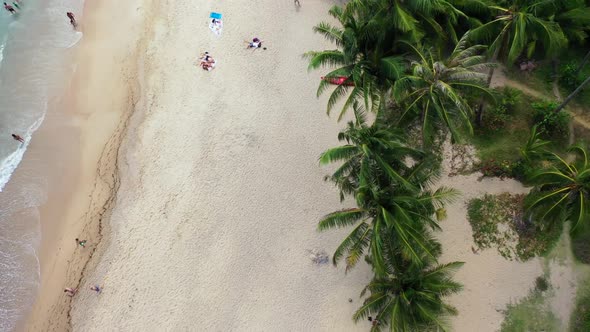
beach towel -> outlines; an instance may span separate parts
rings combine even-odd
[[[210,15],[209,19],[210,19],[209,23],[209,27],[212,32],[219,36],[221,34],[223,27],[222,14],[213,12],[211,12]]]

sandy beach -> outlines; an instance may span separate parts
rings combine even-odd
[[[87,5],[83,22],[84,38],[78,50],[78,68],[68,98],[79,127],[81,156],[76,180],[62,205],[52,204],[52,208],[67,206],[66,212],[43,212],[62,219],[43,243],[41,292],[24,329],[31,331],[179,331],[198,330],[231,331],[367,331],[370,322],[352,323],[352,314],[363,302],[358,296],[372,275],[366,263],[345,274],[344,267],[313,263],[313,253],[332,253],[348,230],[318,233],[315,226],[322,215],[341,208],[336,189],[322,178],[331,170],[318,166],[318,156],[327,148],[338,145],[337,134],[344,125],[325,115],[326,97],[316,98],[316,90],[321,71],[307,73],[307,61],[300,56],[306,51],[334,48],[311,28],[328,17],[327,10],[339,0],[303,0],[299,9],[290,0],[208,1],[108,0]],[[440,262],[466,261],[456,278],[466,289],[450,300],[461,312],[453,321],[454,331],[497,331],[506,305],[525,296],[543,269],[538,259],[523,263],[507,261],[492,249],[473,255],[471,229],[465,215],[465,201],[485,192],[527,192],[515,181],[477,180],[478,174],[442,178],[441,184],[458,188],[465,196],[449,207],[440,238],[445,252]],[[224,27],[220,37],[208,30],[208,18],[211,11],[223,13]],[[197,66],[199,54],[207,51],[217,60],[216,68],[208,73]],[[257,36],[267,49],[248,50],[245,41]],[[75,247],[74,237],[86,237],[91,245],[84,249]],[[72,300],[61,289],[76,286],[81,290]],[[102,286],[101,295],[88,290],[93,285]]]
[[[133,2],[126,2],[126,7],[109,0],[99,4],[91,2],[87,3],[85,10],[86,15],[79,15],[79,29],[84,33],[84,37],[74,50],[76,70],[66,89],[66,93],[56,104],[37,134],[22,166],[45,159],[49,165],[48,199],[45,205],[40,207],[41,230],[40,267],[41,281],[36,301],[27,319],[19,326],[17,330],[40,331],[64,331],[70,328],[69,322],[71,299],[63,293],[63,287],[76,287],[87,268],[91,256],[98,260],[96,249],[101,237],[103,220],[107,218],[117,185],[116,162],[121,139],[129,116],[133,109],[133,91],[137,89],[137,81],[134,76],[137,72],[135,57],[130,57],[137,48],[138,35],[133,34],[131,28],[140,25],[132,20],[138,8]],[[75,238],[88,240],[86,248],[76,246]],[[120,8],[117,23],[112,23],[114,6]],[[127,35],[116,34],[123,26],[131,32]],[[45,151],[59,151],[49,157]]]
[[[315,89],[320,73],[308,74],[301,53],[327,46],[324,41],[311,33],[311,27],[324,18],[331,1],[308,2],[298,11],[288,2],[261,1],[254,6],[247,2],[214,5],[179,1],[172,7],[161,7],[151,25],[156,33],[147,50],[143,112],[134,113],[134,126],[123,146],[122,181],[111,220],[110,244],[92,275],[85,278],[82,289],[96,283],[104,287],[102,295],[84,291],[74,301],[72,314],[74,330],[191,330],[197,321],[200,328],[211,330],[347,330],[354,329],[350,318],[359,303],[358,294],[370,275],[366,266],[345,275],[343,269],[312,263],[309,250],[331,252],[341,239],[337,233],[316,233],[316,222],[321,215],[339,207],[337,194],[332,186],[321,181],[327,170],[319,168],[317,158],[323,149],[335,143],[339,125],[324,115],[325,100],[315,98]],[[224,14],[224,30],[220,37],[213,35],[206,24],[210,10]],[[219,63],[215,70],[206,72],[195,66],[198,54],[208,50]],[[262,39],[267,50],[246,50],[244,41],[256,36]]]

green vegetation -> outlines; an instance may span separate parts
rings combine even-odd
[[[571,330],[573,332],[583,332],[590,331],[590,293],[580,299],[579,298],[575,309],[572,315]]]
[[[589,281],[585,279],[585,283],[581,285],[577,293],[576,306],[570,320],[570,332],[583,332],[590,331],[590,288]]]
[[[323,217],[317,228],[322,231],[334,228],[352,228],[333,255],[334,264],[345,262],[347,271],[357,265],[363,256],[373,269],[374,277],[363,293],[368,293],[363,305],[353,317],[356,321],[371,315],[375,317],[372,330],[408,331],[447,330],[446,317],[457,312],[445,302],[445,297],[460,290],[461,286],[451,279],[451,273],[463,263],[439,263],[440,245],[433,235],[439,229],[438,220],[444,216],[444,206],[458,194],[447,188],[432,188],[440,173],[441,143],[450,135],[453,143],[461,139],[473,143],[479,150],[484,175],[516,178],[535,187],[529,196],[488,196],[471,202],[469,210],[477,244],[482,247],[495,246],[506,256],[524,259],[545,253],[560,233],[564,220],[572,221],[575,234],[583,234],[590,220],[587,198],[590,173],[584,148],[577,146],[571,149],[581,157],[571,162],[561,156],[570,118],[565,112],[554,112],[561,107],[550,101],[534,100],[511,89],[489,90],[494,61],[503,62],[511,72],[513,64],[539,57],[547,63],[554,63],[567,49],[585,42],[590,28],[590,12],[584,0],[431,0],[427,1],[351,0],[342,6],[334,6],[329,13],[339,24],[320,23],[313,29],[335,45],[335,49],[306,52],[310,70],[329,67],[318,87],[318,95],[331,90],[327,107],[328,115],[339,102],[344,102],[337,119],[352,119],[339,135],[342,146],[329,149],[320,156],[321,165],[337,163],[335,173],[325,178],[339,187],[341,200],[348,198],[356,203],[355,207],[334,212]],[[537,304],[543,292],[537,291],[519,305],[511,307],[503,329],[507,331],[549,329],[554,327],[555,317],[548,313],[529,325],[521,318],[536,309],[535,316],[546,311]],[[579,76],[586,72],[583,66],[575,70],[570,65],[560,81],[582,92]],[[539,76],[546,82],[554,74],[545,67]],[[543,282],[537,281],[537,288],[544,289]],[[416,133],[423,138],[416,143]]]
[[[363,292],[369,291],[371,295],[366,300],[363,306],[357,310],[353,317],[355,321],[363,320],[372,315],[380,322],[389,322],[391,329],[402,331],[408,329],[421,331],[443,327],[441,320],[446,316],[456,314],[456,309],[442,301],[443,297],[461,290],[462,286],[451,279],[452,274],[464,263],[457,262],[435,266],[435,260],[426,256],[422,257],[423,264],[417,264],[403,258],[400,254],[399,242],[392,237],[386,235],[382,244],[383,270],[379,270]],[[437,258],[441,253],[440,245],[431,241],[429,250]]]
[[[588,230],[584,230],[579,232],[576,236],[572,238],[572,249],[574,256],[578,262],[586,264],[590,264],[590,233]]]
[[[586,150],[580,146],[574,145],[568,151],[575,155],[574,162],[569,162],[555,153],[550,154],[550,158],[556,161],[546,168],[538,170],[530,176],[531,182],[535,185],[528,196],[525,205],[527,212],[527,217],[548,222],[547,227],[561,227],[563,221],[570,221],[572,225],[571,231],[574,233],[588,228],[590,220],[589,198],[590,194],[590,167]]]
[[[471,135],[473,130],[471,125],[470,118],[473,112],[466,98],[466,92],[488,95],[493,99],[490,90],[480,84],[486,77],[481,71],[492,66],[481,54],[485,47],[481,45],[467,46],[468,33],[466,33],[457,44],[447,59],[438,59],[438,55],[431,50],[421,50],[410,45],[417,59],[410,62],[407,74],[397,80],[393,86],[392,93],[394,99],[402,105],[402,113],[398,125],[402,126],[418,122],[422,132],[424,145],[431,145],[436,131],[442,127],[450,132],[452,140],[455,141],[459,139],[459,129],[466,128]]]
[[[570,117],[567,113],[561,112],[554,112],[554,109],[559,105],[555,102],[549,101],[542,101],[540,102],[535,102],[530,105],[534,108],[533,121],[537,125],[539,130],[543,133],[546,138],[549,138],[555,141],[559,141],[566,142],[569,135],[569,128],[568,128]]]
[[[524,218],[523,204],[525,195],[514,195],[507,193],[497,195],[485,195],[481,198],[472,199],[468,204],[468,218],[473,230],[473,237],[478,249],[483,249],[495,247],[502,256],[508,259],[516,259],[524,261],[536,256],[542,255],[548,252],[559,238],[561,230],[557,228],[548,231]]]
[[[557,332],[560,328],[560,321],[551,310],[546,300],[548,295],[538,287],[539,285],[537,281],[536,288],[526,297],[519,302],[514,304],[509,304],[505,313],[505,319],[501,327],[501,332],[511,332],[534,331],[539,332],[543,331],[548,332]]]

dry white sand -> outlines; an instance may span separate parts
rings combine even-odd
[[[342,238],[343,232],[316,233],[316,222],[323,214],[341,208],[336,189],[321,180],[328,170],[318,167],[318,156],[324,149],[337,144],[336,136],[341,126],[324,114],[326,99],[316,100],[315,91],[321,72],[308,74],[301,55],[304,51],[332,47],[311,31],[312,26],[325,18],[332,1],[302,1],[302,7],[298,12],[291,1],[182,1],[162,5],[161,16],[149,24],[156,31],[146,55],[144,102],[135,119],[137,130],[128,134],[117,204],[112,214],[110,243],[93,275],[86,277],[72,311],[74,329],[87,331],[130,330],[367,330],[368,322],[354,326],[350,317],[360,303],[358,295],[371,276],[368,267],[362,264],[347,275],[329,264],[319,265],[312,263],[308,250],[320,249],[331,253]],[[223,12],[225,27],[220,39],[210,32],[207,26],[209,11]],[[208,51],[219,61],[215,71],[205,72],[194,65],[199,53]],[[246,50],[243,40],[260,36],[268,50]],[[87,289],[96,282],[105,288],[99,297]]]

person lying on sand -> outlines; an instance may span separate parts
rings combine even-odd
[[[248,44],[246,48],[248,49],[250,48],[254,48],[254,49],[262,47],[262,40],[258,39],[260,38],[254,37],[256,38],[253,38],[252,42],[250,42],[246,41],[247,45]]]
[[[215,60],[210,56],[208,52],[203,53],[205,54],[201,54],[200,63],[199,65],[205,70],[209,71],[215,67]]]
[[[77,288],[65,288],[64,291],[68,296],[73,297],[77,292]]]
[[[90,289],[94,291],[96,291],[99,295],[101,292],[101,288],[97,285],[90,287]]]

